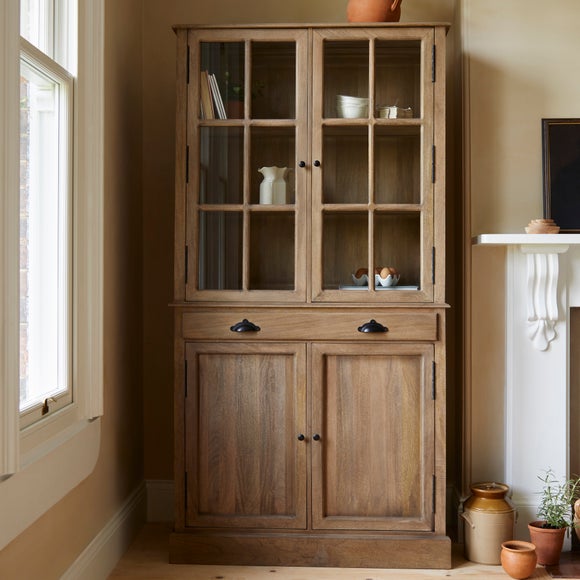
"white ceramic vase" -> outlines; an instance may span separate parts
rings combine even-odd
[[[260,204],[271,204],[282,205],[287,203],[286,196],[286,178],[288,167],[279,167],[273,166],[271,167],[263,167],[257,170],[263,175],[263,179],[260,185]]]

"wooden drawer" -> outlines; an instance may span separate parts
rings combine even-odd
[[[195,340],[352,340],[393,341],[436,341],[439,337],[438,326],[439,314],[433,311],[381,310],[372,309],[356,311],[347,311],[340,309],[309,310],[303,309],[259,309],[245,308],[226,310],[198,310],[191,312],[184,312],[181,317],[181,330],[183,338]],[[373,319],[387,328],[385,332],[362,332],[358,329]],[[238,332],[230,329],[235,325],[245,319],[259,327],[259,331]]]

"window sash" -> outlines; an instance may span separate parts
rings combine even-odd
[[[61,67],[23,39],[21,50],[21,85],[26,89],[21,96],[21,109],[20,258],[20,395],[21,427],[25,427],[72,402],[73,398],[71,366],[72,281],[71,218],[72,198],[73,78]]]

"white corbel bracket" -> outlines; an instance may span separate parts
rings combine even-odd
[[[556,326],[559,317],[558,308],[558,298],[559,254],[567,252],[569,245],[551,245],[520,245],[521,252],[527,255],[527,310],[528,336],[537,350],[543,351],[547,350],[551,342],[557,337]]]

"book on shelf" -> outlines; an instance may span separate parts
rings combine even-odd
[[[209,72],[209,79],[211,91],[213,97],[215,108],[217,112],[219,119],[227,119],[225,108],[219,87],[217,81],[216,75]]]
[[[215,74],[210,73],[206,70],[201,71],[200,86],[201,115],[203,119],[227,119],[227,116],[223,100]]]
[[[204,70],[205,71],[201,71],[200,84],[200,96],[202,117],[205,119],[214,119],[215,117],[209,78],[208,72]]]

